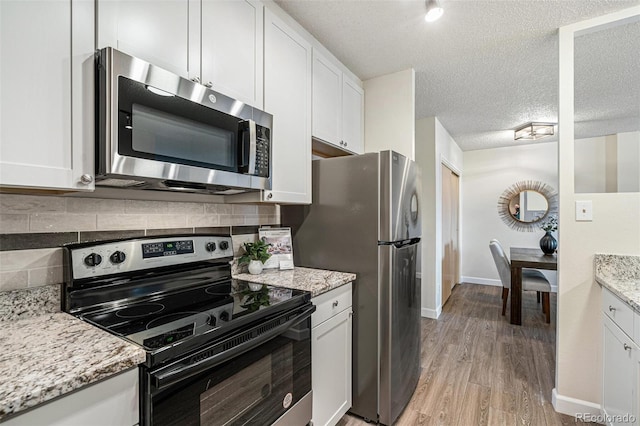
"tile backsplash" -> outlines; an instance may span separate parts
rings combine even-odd
[[[258,225],[277,225],[280,221],[279,207],[274,205],[237,204],[220,204],[197,202],[176,202],[131,200],[0,194],[0,292],[61,283],[63,278],[62,251],[60,247],[66,243],[177,233],[215,233],[232,234],[236,254],[242,242],[256,240]]]

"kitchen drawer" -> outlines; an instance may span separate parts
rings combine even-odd
[[[603,287],[602,300],[602,309],[605,314],[629,336],[634,336],[633,326],[634,320],[634,312],[632,308],[608,290]]]
[[[347,284],[313,298],[312,301],[316,307],[316,311],[312,316],[312,327],[314,327],[348,308],[352,306],[352,283]]]

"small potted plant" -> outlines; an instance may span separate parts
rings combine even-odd
[[[272,256],[267,252],[269,246],[270,245],[259,239],[256,243],[244,243],[243,248],[245,253],[239,259],[238,263],[241,265],[248,264],[248,269],[250,274],[260,274],[262,271],[264,262],[265,262]]]
[[[556,251],[557,247],[557,241],[551,233],[557,230],[558,226],[557,216],[550,216],[547,220],[543,221],[540,225],[540,229],[545,230],[545,235],[541,238],[540,242],[540,246],[545,255],[552,255]]]

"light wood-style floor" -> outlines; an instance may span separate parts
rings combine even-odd
[[[438,320],[422,319],[422,370],[420,379],[413,397],[398,420],[396,425],[492,425],[575,425],[575,418],[554,412],[551,402],[551,395],[555,374],[555,336],[556,294],[551,295],[551,324],[545,324],[541,304],[536,303],[535,291],[523,294],[523,326],[515,326],[508,323],[509,307],[505,317],[501,316],[501,287],[461,284],[455,287]],[[367,425],[363,420],[354,416],[346,415],[339,421],[338,426]]]

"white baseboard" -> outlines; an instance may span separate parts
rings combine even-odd
[[[461,282],[473,284],[476,284],[492,286],[502,287],[502,283],[500,280],[475,277],[461,276]],[[551,285],[551,293],[557,293],[557,285]]]
[[[421,316],[424,317],[434,319],[438,319],[442,311],[442,307],[440,305],[438,308],[434,310],[435,309],[422,308],[421,311]]]
[[[558,394],[556,388],[553,388],[552,393],[552,404],[556,412],[576,417],[578,414],[583,416],[587,414],[591,416],[597,416],[601,415],[601,405],[594,403],[569,397]]]
[[[502,287],[502,282],[498,279],[490,279],[475,277],[462,276],[461,278],[461,282],[475,284],[487,285],[492,286]]]

